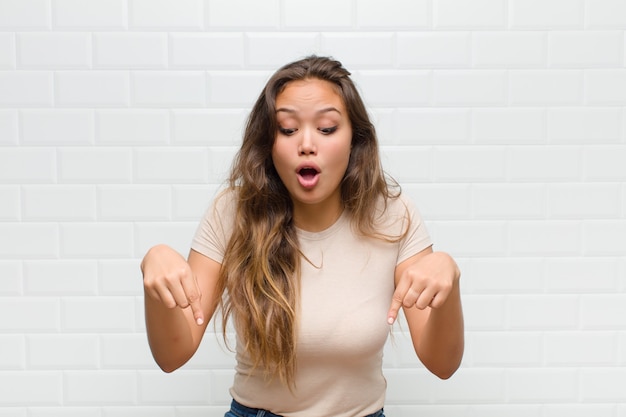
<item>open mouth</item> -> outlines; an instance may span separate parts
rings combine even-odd
[[[299,175],[303,178],[309,180],[313,179],[318,173],[317,169],[310,167],[302,167],[298,172]]]

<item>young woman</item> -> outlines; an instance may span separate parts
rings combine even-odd
[[[237,334],[235,379],[231,391],[233,404],[226,416],[345,417],[383,416],[386,382],[382,373],[382,348],[401,307],[405,315],[416,354],[428,369],[441,378],[449,378],[459,367],[464,348],[463,323],[459,286],[460,269],[448,254],[433,251],[431,240],[415,207],[382,172],[375,130],[347,69],[332,59],[312,56],[286,65],[271,77],[252,109],[238,156],[234,162],[228,186],[217,198],[200,223],[187,260],[164,244],[151,248],[142,261],[148,339],[155,361],[168,373],[184,365],[197,350],[208,322],[219,308],[224,329],[231,318]]]

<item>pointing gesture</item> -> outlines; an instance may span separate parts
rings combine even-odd
[[[142,268],[144,280],[144,286],[146,294],[159,301],[168,308],[172,309],[178,307],[184,309],[191,308],[196,325],[201,325],[205,322],[201,302],[201,292],[195,276],[186,260],[174,250],[164,245],[160,245],[151,249],[146,256],[146,260],[142,263]],[[145,262],[150,258],[150,262]]]
[[[401,307],[408,308],[414,307],[423,310],[429,307],[436,309],[444,305],[454,286],[458,285],[459,273],[455,263],[448,255],[438,252],[434,253],[431,248],[428,248],[397,266],[395,279],[396,287],[392,299],[390,309],[388,313],[388,323],[393,324],[396,320]]]

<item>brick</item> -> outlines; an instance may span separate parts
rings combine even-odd
[[[25,110],[21,112],[21,119],[22,143],[29,145],[55,146],[66,145],[92,145],[94,142],[94,116],[92,110],[64,110],[52,109],[50,110]]]
[[[579,377],[576,370],[570,369],[547,369],[535,368],[533,369],[520,369],[508,370],[506,380],[508,391],[508,397],[511,401],[522,402],[576,402],[578,397],[578,391]]]
[[[592,415],[599,417],[614,417],[616,408],[613,404],[586,404],[579,402],[580,403],[566,404],[545,404],[542,408],[543,412],[542,417],[558,417],[566,415],[572,417],[582,417]]]
[[[21,333],[38,332],[49,332],[54,333],[59,331],[60,324],[59,315],[59,300],[54,298],[34,297],[17,297],[13,298],[6,298],[0,305],[0,328],[5,332],[17,332]],[[0,383],[1,386],[6,387],[6,384]],[[2,402],[1,396],[0,403]]]
[[[167,144],[170,140],[170,113],[165,110],[133,110],[125,109],[123,110],[98,110],[96,113],[96,125],[97,123],[96,143],[103,145],[150,145]]]
[[[471,203],[471,190],[469,185],[463,184],[409,184],[402,187],[402,192],[414,201],[417,205],[423,217],[430,220],[450,220],[455,219],[462,220],[471,218],[470,201]]]
[[[626,245],[626,220],[605,220],[589,221],[585,222],[583,230],[584,253],[597,256],[623,256]]]
[[[626,1],[622,0],[595,0],[586,2],[586,18],[588,28],[619,29],[623,29],[626,25]]]
[[[208,153],[206,149],[196,148],[149,148],[135,151],[135,177],[137,182],[146,183],[202,183],[206,182],[209,169],[208,160]]]
[[[546,118],[545,111],[541,109],[527,108],[477,108],[472,110],[471,125],[471,133],[475,143],[482,144],[541,144],[546,142]]]
[[[191,33],[179,33],[169,35],[171,54],[170,62],[173,68],[241,69],[243,67],[245,54],[244,49],[244,36],[241,34],[219,33],[220,34],[206,33],[199,34]]]
[[[209,83],[209,106],[226,107],[243,107],[247,109],[251,108],[263,89],[266,82],[269,77],[268,73],[261,71],[236,72],[234,71],[225,72],[219,71],[212,71],[208,73]]]
[[[49,29],[51,17],[50,2],[46,0],[0,0],[0,9],[2,12],[0,15],[0,28],[7,30],[15,29],[20,30]]]
[[[127,26],[127,6],[125,0],[55,0],[53,3],[53,16],[55,29],[108,29],[112,30],[117,29],[125,29]]]
[[[451,253],[455,256],[501,256],[505,254],[509,244],[506,237],[506,229],[504,221],[472,221],[438,222],[440,221],[431,223],[431,230],[436,242],[436,246],[440,249]],[[472,239],[467,239],[467,236],[472,236]]]
[[[205,146],[209,145],[214,146],[235,146],[241,143],[246,120],[248,114],[248,110],[232,109],[210,109],[202,110],[194,109],[192,110],[176,110],[172,111],[172,139],[173,143],[179,144]]]
[[[548,188],[548,212],[550,217],[555,218],[575,218],[579,219],[592,218],[616,218],[620,216],[620,188],[619,184],[551,184]]]
[[[468,335],[468,347],[470,351],[466,355],[474,368],[511,368],[539,366],[542,364],[542,337],[540,333],[536,332],[519,332],[515,333],[507,332],[474,332]]]
[[[20,219],[21,205],[20,189],[16,186],[0,186],[0,199],[3,203],[0,207],[0,220],[7,221],[16,221]]]
[[[210,381],[211,387],[210,394],[216,403],[229,404],[232,398],[229,392],[229,388],[231,387],[235,372],[233,368],[229,370],[214,370],[210,372],[211,377]]]
[[[321,35],[317,33],[281,32],[261,32],[257,33],[245,33],[245,42],[247,46],[245,52],[245,60],[247,68],[254,68],[265,69],[273,71],[285,64],[301,57],[310,55],[312,51],[317,51],[319,48],[319,39]]]
[[[4,407],[27,404],[31,407],[49,405],[62,405],[62,399],[63,376],[61,372],[43,371],[30,371],[26,372],[22,371],[8,371],[0,374],[0,384],[3,388],[3,394],[0,398],[0,406]]]
[[[83,72],[65,71],[56,73],[56,104],[65,107],[98,107],[127,106],[129,103],[129,92],[130,90],[128,74],[121,71],[95,71]]]
[[[0,107],[4,106],[13,107],[25,107],[36,106],[43,107],[50,106],[53,101],[53,78],[51,73],[38,71],[2,71],[0,74]]]
[[[128,0],[129,4],[129,26],[133,29],[157,29],[170,30],[174,29],[189,30],[201,30],[204,26],[204,9],[202,0]]]
[[[95,190],[91,187],[87,186],[25,186],[22,191],[22,207],[23,219],[31,221],[54,221],[85,220],[94,220],[96,212]]]
[[[547,113],[547,130],[550,143],[557,144],[589,143],[602,144],[621,143],[624,119],[623,111],[618,108],[608,108],[590,107],[588,108],[559,108],[549,109]]]
[[[0,69],[15,69],[16,65],[16,58],[15,35],[12,33],[0,33]]]
[[[469,33],[462,32],[444,33],[423,33],[411,32],[409,33],[399,33],[396,35],[397,43],[395,54],[396,54],[399,68],[466,68],[470,66],[470,59],[471,37]],[[390,53],[392,48],[388,48]]]
[[[21,33],[17,37],[18,64],[21,68],[44,69],[85,69],[90,67],[92,54],[91,47],[91,35],[87,33]]]
[[[405,28],[408,29],[422,29],[431,27],[431,15],[430,2],[426,0],[405,0],[383,3],[373,0],[361,0],[356,5],[356,21],[359,28],[385,29],[396,30]]]
[[[112,183],[121,183],[130,182],[132,177],[132,157],[131,152],[127,149],[100,149],[96,148],[86,149],[79,149],[65,148],[60,151],[59,160],[59,177],[62,182],[71,183],[88,183],[88,184],[101,182]]]
[[[466,330],[470,332],[479,331],[488,331],[503,330],[507,327],[506,318],[506,311],[508,302],[503,295],[480,295],[468,294],[463,296],[463,312]]]
[[[624,36],[622,32],[601,32],[597,31],[589,32],[551,32],[549,35],[549,49],[548,54],[551,67],[580,68],[588,68],[592,67],[609,68],[622,67],[623,59]]]
[[[600,366],[611,366],[617,364],[618,351],[617,338],[614,332],[584,332],[577,331],[573,332],[554,332],[546,333],[543,338],[545,362],[547,366],[561,367],[564,366],[579,367]]]
[[[3,278],[0,282],[0,296],[17,296],[22,295],[23,291],[22,276],[22,263],[17,260],[0,260],[0,274]]]
[[[69,371],[64,373],[64,404],[75,406],[76,405],[82,405],[101,406],[102,404],[122,406],[134,404],[137,398],[137,376],[135,372],[129,371],[100,371],[96,372],[88,371],[80,371]]]
[[[583,94],[583,72],[578,70],[512,70],[509,74],[509,101],[514,105],[538,106],[569,105],[577,105],[582,104]]]
[[[468,270],[463,270],[463,287],[467,288],[472,294],[519,294],[540,293],[544,290],[544,262],[539,258],[485,258],[472,260]]]
[[[4,236],[0,241],[0,253],[3,258],[18,258],[22,259],[43,258],[53,258],[57,257],[59,250],[58,233],[58,229],[57,225],[50,223],[39,224],[33,223],[0,223],[0,236]]]
[[[385,371],[385,377],[387,381],[387,389],[386,402],[392,404],[404,404],[411,402],[425,403],[431,400],[434,388],[432,382],[434,378],[428,374],[426,370],[417,368],[418,369],[389,369]],[[422,387],[419,389],[415,389],[416,386]]]
[[[581,253],[583,243],[581,222],[577,221],[516,221],[509,224],[509,229],[511,253],[515,255],[544,256],[573,256]]]
[[[178,221],[198,221],[202,216],[209,205],[212,201],[217,192],[218,187],[214,185],[183,185],[179,186],[174,186],[172,190],[172,219]]]
[[[25,370],[25,341],[23,335],[0,335],[0,365],[3,370]]]
[[[586,71],[586,75],[585,80],[586,84],[585,95],[586,102],[591,105],[626,105],[626,69],[595,69]]]
[[[155,371],[139,371],[139,399],[144,404],[168,404],[175,405],[183,401],[187,404],[209,404],[209,395],[207,395],[211,387],[209,378],[208,371],[195,371],[181,370],[178,372],[170,374],[165,374]]]
[[[623,367],[619,368],[611,368],[581,369],[580,374],[581,385],[580,388],[580,397],[582,401],[595,403],[600,402],[619,402],[623,401],[623,392],[622,388],[626,385],[626,372]]]
[[[545,288],[549,291],[555,293],[611,293],[619,291],[620,276],[619,265],[615,260],[610,258],[595,257],[593,258],[549,258],[545,260]]]
[[[130,295],[139,296],[143,295],[143,283],[140,268],[140,260],[136,259],[118,259],[114,260],[100,260],[98,263],[99,293],[103,295]]]
[[[369,106],[380,107],[415,107],[431,103],[432,80],[432,76],[430,72],[425,70],[407,70],[397,71],[363,70],[364,71],[355,72],[353,78],[362,93],[362,98]]]
[[[75,223],[61,224],[60,231],[61,251],[63,257],[72,258],[86,258],[95,257],[104,258],[121,257],[123,258],[132,256],[133,235],[132,225],[123,223],[87,223],[73,222]]]
[[[381,149],[381,160],[387,171],[391,175],[397,180],[402,183],[420,182],[432,180],[432,151],[425,147],[406,147],[394,146]]]
[[[58,407],[36,407],[29,411],[29,417],[101,417],[100,411],[98,408],[78,407],[68,407],[60,406]]]
[[[56,181],[56,154],[54,149],[44,148],[39,149],[35,148],[27,149],[11,148],[9,149],[3,149],[0,153],[0,181],[7,183],[49,183]]]
[[[283,27],[292,30],[300,30],[301,28],[332,29],[348,28],[352,26],[353,22],[352,11],[352,3],[348,1],[320,0],[315,3],[283,3],[282,8],[283,16]],[[329,9],[334,12],[328,13]]]
[[[584,0],[511,0],[509,3],[510,26],[515,29],[581,29],[584,24]]]
[[[448,109],[444,108],[430,109],[419,109],[407,108],[394,111],[392,138],[394,145],[421,145],[468,144],[470,137],[470,122],[471,116],[469,111],[465,109]]]
[[[171,211],[172,201],[170,188],[165,186],[140,186],[131,185],[127,186],[100,186],[98,189],[99,213],[99,218],[103,220],[110,220],[119,221],[123,220],[132,221],[160,220],[165,221],[171,219]]]
[[[69,333],[81,332],[116,333],[127,333],[135,331],[134,319],[135,313],[134,297],[95,297],[69,297],[62,300],[61,313],[62,328],[64,332]]]
[[[18,119],[18,115],[17,111],[9,110],[0,110],[0,146],[5,145],[17,145],[19,136]]]
[[[453,0],[436,0],[433,2],[434,16],[434,27],[442,29],[477,28],[481,29],[488,28],[490,29],[506,27],[507,20],[506,11],[506,2],[502,0],[474,0],[459,3]]]
[[[133,102],[134,106],[205,107],[207,92],[205,74],[199,71],[171,72],[166,72],[156,71],[148,72],[143,71],[132,73],[132,90]]]
[[[547,37],[544,33],[538,32],[518,32],[482,31],[473,33],[471,46],[472,56],[472,66],[482,68],[542,68],[546,66]]]
[[[394,64],[394,48],[395,42],[394,35],[389,33],[322,33],[320,42],[322,51],[332,51],[332,56],[341,57],[341,62],[346,68],[354,70],[358,68],[392,68]]]
[[[488,106],[501,105],[506,102],[507,87],[506,82],[506,73],[498,70],[435,70],[433,78],[433,95],[435,104],[445,106]]]
[[[148,223],[141,223],[136,226],[135,251],[136,255],[143,257],[149,248],[159,243],[166,242],[175,250],[186,257],[189,252],[192,238],[198,225],[198,220],[192,222]]]
[[[146,335],[142,334],[106,334],[100,336],[99,351],[103,369],[127,369],[131,370],[142,369],[154,369],[156,365],[152,357]]]
[[[527,295],[517,295],[508,297],[506,306],[509,328],[519,330],[541,330],[545,331],[552,330],[575,330],[579,325],[579,318],[580,304],[579,297],[575,295],[544,295],[531,294]]]
[[[45,296],[94,295],[97,293],[97,266],[95,262],[91,261],[69,261],[65,260],[43,261],[28,261],[24,263],[24,290],[27,295],[38,295]]]
[[[504,415],[508,417],[524,417],[532,415],[537,416],[541,415],[542,411],[545,407],[544,405],[530,404],[513,404],[508,403],[504,404],[487,404],[473,405],[469,407],[467,417],[500,417]],[[450,417],[454,417],[453,413]]]
[[[453,378],[446,380],[435,379],[432,383],[434,386],[432,399],[437,403],[450,403],[454,402],[471,403],[488,403],[501,401],[504,395],[505,383],[505,374],[499,369],[466,369],[455,374]],[[410,389],[416,391],[415,385],[409,385]],[[470,382],[480,380],[482,384],[477,384]]]
[[[577,181],[581,178],[583,173],[581,149],[577,147],[555,146],[551,147],[537,147],[533,146],[523,147],[513,147],[510,151],[508,166],[509,175],[512,180],[517,181],[552,182]]]
[[[626,166],[623,162],[626,158],[626,147],[620,146],[604,146],[592,147],[594,146],[585,148],[583,153],[584,177],[586,180],[597,181],[614,181],[621,182],[626,176]]]
[[[221,147],[210,149],[209,156],[210,175],[209,182],[213,184],[224,184],[228,177],[232,163],[238,149],[234,147]]]
[[[61,370],[72,369],[96,369],[98,365],[98,337],[95,335],[73,335],[64,334],[60,335],[31,335],[27,336],[27,347],[28,363],[29,369],[57,369]]]
[[[436,147],[434,154],[434,164],[435,180],[440,181],[471,182],[474,181],[495,181],[505,179],[506,163],[506,150],[500,147],[496,147],[474,146],[475,147]]]
[[[128,69],[159,69],[167,67],[168,63],[168,44],[167,35],[160,33],[102,33],[94,35],[94,64],[95,68]]]
[[[135,406],[117,406],[103,408],[101,417],[143,417],[147,416],[162,417],[180,417],[186,414],[181,414],[181,410],[195,409],[194,407],[184,406],[180,407],[152,406]],[[208,414],[206,409],[202,408],[198,413],[202,413],[202,416],[212,416],[212,414]],[[221,407],[218,412],[223,414],[225,407]],[[216,417],[220,417],[222,414],[215,414]]]
[[[257,29],[278,29],[280,24],[280,4],[279,0],[237,0],[226,2],[219,0],[208,0],[206,8],[208,29],[230,29],[239,28],[244,30]],[[245,13],[237,12],[235,11],[245,11]]]

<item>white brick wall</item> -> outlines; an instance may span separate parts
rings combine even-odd
[[[166,241],[185,254],[199,218],[227,172],[250,107],[270,73],[284,63],[311,53],[335,55],[352,71],[379,129],[385,167],[398,179],[423,212],[438,247],[455,255],[461,265],[468,345],[462,367],[450,381],[438,381],[422,368],[400,326],[385,352],[385,371],[389,384],[387,407],[389,416],[545,417],[576,416],[626,417],[626,139],[626,0],[327,0],[312,2],[261,0],[0,0],[0,417],[175,417],[224,416],[234,361],[211,329],[191,363],[172,375],[162,374],[153,362],[145,338],[139,261],[148,247]]]

